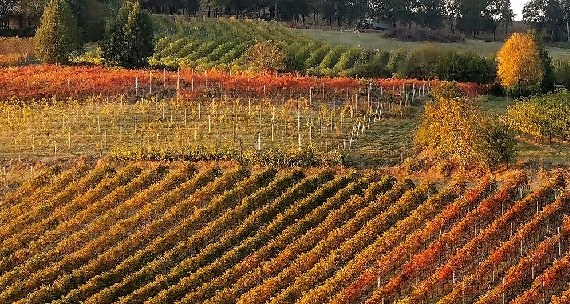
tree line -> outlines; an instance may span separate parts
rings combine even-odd
[[[513,17],[510,0],[142,0],[141,6],[153,13],[194,15],[211,17],[226,16],[261,18],[268,20],[291,21],[306,23],[321,23],[340,26],[346,25],[355,26],[367,20],[381,21],[392,26],[422,26],[436,29],[448,26],[451,30],[474,35],[480,32],[496,32],[502,24],[506,31],[512,23]],[[0,29],[18,28],[28,30],[31,36],[38,24],[47,0],[0,0]],[[82,29],[94,29],[92,34],[96,36],[107,17],[115,13],[120,5],[121,0],[68,0],[69,4]]]
[[[194,15],[210,17],[229,16],[259,18],[268,20],[291,21],[312,24],[323,24],[342,26],[355,26],[371,20],[382,22],[390,26],[417,26],[435,29],[446,28],[474,37],[479,33],[496,33],[502,29],[507,33],[515,17],[509,0],[141,0],[141,6],[153,13]],[[528,26],[542,33],[551,41],[570,41],[570,0],[529,0],[523,11],[523,20]],[[32,36],[35,31],[48,0],[0,0],[0,35],[6,36],[15,35]],[[117,12],[123,0],[69,0],[68,2],[82,30],[82,36],[94,37],[89,40],[96,40],[100,38],[106,19]]]

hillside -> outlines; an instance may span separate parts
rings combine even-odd
[[[434,45],[437,49],[446,50],[473,51],[483,56],[494,57],[501,47],[503,43],[502,41],[488,42],[481,40],[468,39],[464,42],[450,43],[437,43],[415,42],[410,42],[384,38],[378,33],[342,31],[307,29],[292,29],[294,33],[307,36],[320,41],[325,41],[334,45],[340,45],[354,47],[360,47],[364,49],[375,50],[392,51],[402,49],[408,51],[416,50],[427,44]],[[552,58],[556,60],[566,60],[570,59],[570,50],[567,48],[548,46],[547,50]]]
[[[265,303],[356,303],[436,303],[495,303],[501,300],[516,303],[537,303],[537,298],[549,301],[553,295],[570,294],[570,221],[567,216],[570,198],[562,177],[554,174],[529,188],[526,175],[516,171],[505,173],[499,178],[488,177],[468,182],[451,182],[438,186],[420,181],[398,180],[374,171],[325,168],[295,168],[279,170],[261,167],[245,167],[232,163],[137,162],[123,163],[101,160],[96,164],[91,161],[80,161],[68,169],[44,168],[34,173],[34,177],[0,199],[1,260],[0,265],[0,303],[57,303],[142,303]]]

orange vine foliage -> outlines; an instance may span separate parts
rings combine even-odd
[[[507,40],[497,55],[498,67],[498,76],[502,85],[508,89],[519,87],[527,88],[539,85],[543,77],[544,73],[542,68],[538,45],[530,34],[515,33]]]
[[[152,83],[152,92],[177,91],[180,98],[191,98],[221,93],[243,97],[308,96],[312,88],[313,95],[319,92],[343,94],[366,90],[370,86],[381,87],[386,91],[398,91],[404,86],[407,90],[434,85],[437,81],[423,81],[411,79],[359,79],[344,77],[316,77],[286,74],[246,72],[235,74],[222,71],[195,72],[189,69],[180,71],[180,84],[178,85],[178,73],[174,71],[148,70],[133,70],[114,68],[78,66],[31,65],[27,66],[0,69],[0,99],[14,98],[29,99],[49,98],[55,96],[59,98],[89,96],[95,95],[112,96],[123,94],[131,94],[148,92]],[[489,86],[470,83],[462,83],[458,86],[468,95],[482,94],[490,90]]]

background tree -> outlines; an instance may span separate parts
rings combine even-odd
[[[554,68],[552,64],[552,61],[550,57],[548,52],[545,48],[541,38],[536,32],[531,31],[530,33],[534,39],[538,49],[539,57],[543,73],[543,75],[540,86],[542,93],[546,93],[555,90],[555,79]]]
[[[70,54],[79,48],[79,39],[77,23],[68,4],[65,0],[51,0],[45,10],[41,18],[40,25],[34,38],[37,57],[44,63],[64,63],[68,62]]]
[[[570,41],[570,0],[560,0],[560,8],[561,8],[563,12],[563,16],[566,32],[566,41]]]
[[[551,42],[558,40],[564,30],[563,27],[565,23],[564,18],[565,15],[559,0],[531,0],[526,3],[523,9],[523,22],[532,29],[536,30],[539,33],[546,32]]]
[[[512,9],[511,2],[510,0],[498,0],[499,4],[500,21],[503,23],[505,31],[505,35],[508,35],[508,31],[509,27],[513,24],[513,20],[515,16]]]
[[[541,60],[539,46],[534,37],[530,34],[525,34],[515,33],[507,40],[497,55],[498,67],[498,77],[503,87],[510,93],[516,95],[527,95],[539,92],[545,72]]]
[[[489,1],[485,0],[458,0],[457,5],[459,13],[459,18],[457,21],[457,28],[462,31],[466,33],[471,33],[474,38],[475,38],[479,30],[484,30],[492,22],[491,15],[486,11],[489,6]]]
[[[117,16],[109,21],[107,28],[106,39],[103,45],[103,57],[108,64],[129,67],[139,67],[147,64],[147,58],[151,56],[153,52],[154,43],[152,22],[148,13],[141,9],[139,1],[125,1],[119,10]]]
[[[445,10],[444,1],[442,0],[418,0],[416,3],[417,18],[416,22],[422,25],[433,29],[440,28],[443,24],[445,13],[444,8]]]

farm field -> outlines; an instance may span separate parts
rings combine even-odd
[[[33,19],[14,20],[0,14],[0,33],[35,32],[34,38],[0,38],[0,303],[208,303],[460,304],[483,303],[570,304],[570,92],[570,52],[549,48],[555,64],[532,34],[515,34],[503,45],[474,41],[429,46],[383,39],[373,34],[287,29],[281,20],[295,19],[300,14],[282,9],[298,0],[283,1],[266,8],[266,1],[248,2],[257,8],[220,7],[222,1],[195,1],[212,16],[236,13],[236,17],[208,18],[192,13],[191,1],[118,1],[92,1],[87,9],[76,1],[50,0],[36,26]]]
[[[245,166],[232,162],[118,162],[106,159],[79,161],[67,168],[45,167],[36,169],[33,177],[0,199],[2,246],[0,268],[1,302],[35,303],[143,303],[266,303],[355,303],[426,303],[492,303],[503,300],[524,303],[546,302],[567,292],[570,281],[569,205],[570,194],[561,175],[551,174],[530,188],[525,174],[517,170],[468,181],[450,182],[438,185],[390,177],[378,171],[316,167],[277,169],[267,167]]]
[[[387,147],[372,158],[376,160],[376,164],[389,165],[397,164],[409,155],[410,142],[405,140],[413,129],[418,116],[417,109],[435,82],[396,79],[358,80],[347,78],[319,78],[290,75],[205,73],[154,71],[143,71],[97,68],[70,68],[39,66],[7,69],[2,75],[5,85],[0,91],[0,95],[10,99],[1,106],[0,120],[5,127],[0,132],[3,152],[0,158],[4,163],[16,160],[40,160],[46,157],[71,157],[75,155],[101,156],[110,153],[121,158],[177,158],[194,159],[200,155],[209,155],[214,158],[239,157],[255,154],[274,154],[278,160],[280,152],[296,154],[308,152],[325,162],[338,163],[343,156],[360,149],[365,152],[368,139],[388,142]],[[461,84],[468,95],[486,88],[473,84]],[[390,133],[379,131],[385,126]]]
[[[36,176],[1,198],[2,261],[0,267],[1,300],[5,302],[23,301],[28,303],[61,302],[109,303],[113,302],[256,303],[330,302],[335,303],[380,303],[382,299],[400,303],[442,302],[455,303],[462,301],[484,303],[505,299],[514,303],[533,303],[537,295],[547,301],[565,291],[568,280],[570,219],[566,216],[570,199],[562,176],[552,175],[530,189],[523,173],[514,171],[503,174],[500,181],[490,177],[464,182],[452,182],[436,187],[429,183],[395,179],[376,171],[326,168],[293,168],[281,170],[259,167],[246,167],[230,162],[169,163],[153,162],[81,161],[67,169],[45,168],[36,170]],[[35,204],[37,197],[50,197],[39,205]]]

